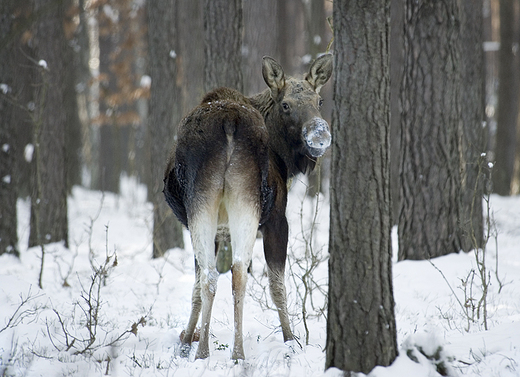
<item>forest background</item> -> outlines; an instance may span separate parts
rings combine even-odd
[[[77,185],[104,192],[120,193],[122,177],[134,177],[146,186],[148,199],[153,205],[153,256],[158,258],[174,247],[184,247],[183,233],[162,201],[162,172],[178,121],[200,100],[202,94],[219,83],[216,70],[233,72],[227,83],[251,95],[265,88],[259,69],[262,55],[272,55],[282,63],[288,74],[303,72],[317,55],[326,51],[332,41],[332,3],[325,1],[282,1],[275,3],[248,1],[230,2],[237,12],[219,13],[217,2],[145,1],[13,1],[2,2],[0,38],[0,127],[1,222],[0,253],[19,255],[17,227],[17,199],[29,197],[31,202],[29,246],[41,246],[43,271],[45,243],[60,242],[69,247],[69,223],[67,215],[67,197]],[[452,28],[436,44],[457,49],[456,74],[453,84],[445,76],[447,106],[441,111],[459,111],[455,104],[465,105],[461,98],[476,96],[480,106],[475,109],[478,141],[458,144],[458,152],[470,161],[462,170],[462,182],[455,182],[455,190],[471,181],[465,173],[478,164],[477,193],[519,194],[520,169],[518,141],[519,117],[519,1],[485,1],[461,12],[462,36],[473,44],[455,46]],[[410,92],[409,72],[410,42],[423,43],[411,36],[413,7],[410,2],[391,1],[389,10],[390,156],[400,156],[390,159],[391,220],[394,225],[402,220],[407,198],[403,199],[402,189],[407,173],[419,174],[403,164],[401,150],[406,148],[406,133],[412,120],[403,115],[403,106]],[[312,197],[318,188],[326,192],[330,174],[327,156],[323,162],[321,181],[315,176],[306,184]],[[467,228],[454,248],[447,247],[439,254],[429,252],[431,257],[482,245],[479,235],[471,246],[463,239],[469,235]],[[332,85],[322,92],[326,104],[322,111],[325,118],[332,119]],[[214,17],[239,32],[238,37],[217,26],[208,28]],[[411,255],[402,246],[398,259],[423,259],[425,255]],[[442,23],[438,8],[425,0],[424,5]],[[404,232],[399,227],[400,242],[417,234],[415,230]],[[477,86],[460,97],[469,82]],[[460,223],[458,216],[449,214],[450,221]],[[239,54],[225,56],[231,49]],[[235,45],[225,49],[227,40]],[[461,128],[455,128],[455,132],[467,132]]]
[[[177,124],[186,113],[197,104],[206,90],[204,82],[212,68],[206,64],[203,2],[166,1],[153,3],[157,9],[167,9],[174,26],[168,33],[169,44],[155,55],[157,39],[148,31],[149,17],[145,1],[32,1],[2,1],[2,24],[0,44],[2,89],[0,99],[2,153],[1,158],[1,229],[0,252],[17,252],[16,219],[16,197],[33,197],[31,245],[37,244],[35,214],[40,211],[39,230],[49,241],[68,240],[64,199],[74,185],[118,193],[121,175],[134,176],[148,187],[149,199],[159,208],[162,172]],[[477,66],[472,80],[485,86],[482,92],[483,151],[487,161],[496,164],[489,189],[502,195],[518,194],[520,190],[520,148],[518,148],[520,67],[518,52],[519,38],[518,1],[484,0],[481,8],[476,4],[480,34],[485,68],[470,59],[462,59],[463,66]],[[332,39],[332,1],[292,1],[269,2],[243,1],[240,22],[240,60],[224,59],[219,64],[229,64],[237,73],[237,87],[247,94],[257,93],[265,88],[260,71],[262,55],[270,55],[280,61],[288,75],[303,72],[317,55],[326,51]],[[394,224],[399,217],[399,160],[402,106],[400,96],[403,88],[404,2],[391,1],[390,35],[391,135],[391,182]],[[155,229],[158,239],[154,246],[154,256],[175,245],[174,235],[161,235],[161,229]],[[163,78],[164,85],[151,82],[150,71],[152,64],[165,64],[170,76]],[[324,105],[321,113],[330,121],[332,113],[332,84],[323,89]],[[329,158],[325,158],[321,175],[327,178]],[[47,200],[36,207],[38,189]],[[150,88],[155,84],[156,100],[150,102]],[[158,107],[156,118],[149,117],[152,106]],[[161,212],[156,223],[164,222],[165,213]],[[214,30],[214,35],[226,35],[226,31]],[[159,146],[154,137],[164,141]],[[37,160],[43,161],[37,170]]]

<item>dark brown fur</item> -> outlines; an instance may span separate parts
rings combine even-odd
[[[285,294],[284,275],[288,236],[288,224],[285,214],[287,202],[287,181],[295,175],[313,170],[317,156],[322,155],[330,144],[330,134],[328,126],[319,113],[321,102],[318,92],[330,77],[332,69],[332,56],[326,55],[317,59],[303,79],[286,77],[281,66],[271,58],[264,58],[262,73],[269,88],[255,96],[248,98],[234,90],[221,88],[207,94],[199,105],[180,124],[177,139],[165,172],[165,198],[179,220],[190,230],[196,256],[196,281],[192,297],[193,304],[188,327],[182,341],[181,353],[187,356],[201,309],[203,321],[197,357],[204,358],[209,355],[208,341],[211,310],[218,275],[215,265],[215,254],[212,244],[221,228],[230,233],[233,253],[232,281],[235,304],[235,341],[232,358],[244,358],[242,342],[242,316],[247,266],[250,260],[257,229],[262,231],[265,257],[267,262],[271,295],[279,313],[284,340],[294,339],[288,317]]]
[[[243,164],[252,168],[244,172],[248,177],[249,190],[252,194],[260,188],[260,200],[262,211],[262,220],[265,221],[273,205],[273,191],[267,184],[268,160],[268,133],[262,118],[258,111],[252,107],[249,100],[239,92],[228,88],[220,88],[207,94],[199,106],[183,119],[179,127],[177,138],[178,142],[171,154],[165,173],[165,186],[164,193],[168,203],[181,223],[189,229],[188,220],[188,211],[196,211],[197,200],[192,200],[204,194],[207,187],[207,181],[214,175],[205,173],[218,171],[217,165],[223,166],[227,164],[228,136],[233,137],[233,142],[248,153],[239,153]]]

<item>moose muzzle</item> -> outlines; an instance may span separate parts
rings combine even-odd
[[[331,143],[331,136],[329,126],[327,122],[323,118],[315,117],[305,123],[303,127],[302,133],[303,139],[311,156],[314,157],[319,157],[324,154]]]

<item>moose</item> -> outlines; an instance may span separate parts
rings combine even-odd
[[[263,57],[262,74],[268,88],[259,94],[249,97],[229,88],[220,88],[206,94],[201,103],[181,121],[165,173],[163,191],[167,202],[178,219],[190,232],[195,258],[195,270],[196,278],[192,294],[192,308],[188,324],[181,341],[180,352],[182,356],[188,356],[198,320],[202,310],[202,321],[196,358],[207,358],[209,354],[209,334],[211,314],[219,274],[215,266],[219,242],[230,241],[232,253],[232,288],[234,300],[234,334],[233,359],[244,359],[242,324],[247,272],[258,230],[262,235],[271,297],[278,310],[284,341],[294,340],[288,315],[284,277],[288,238],[288,224],[286,216],[288,181],[297,174],[314,170],[317,158],[323,155],[332,142],[329,125],[320,115],[322,100],[319,94],[321,88],[329,79],[332,73],[332,55],[326,54],[316,59],[302,79],[286,76],[280,64],[270,57]]]

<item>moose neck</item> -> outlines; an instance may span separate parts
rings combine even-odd
[[[248,97],[253,107],[255,107],[261,114],[265,120],[267,116],[273,109],[274,102],[270,94],[270,90],[267,89],[257,94],[250,97]]]
[[[261,113],[269,133],[269,145],[271,152],[276,155],[275,161],[278,165],[283,162],[284,166],[284,170],[286,170],[288,179],[300,173],[305,173],[313,170],[315,166],[316,161],[310,158],[306,155],[300,153],[300,147],[297,148],[288,141],[284,132],[286,128],[285,125],[280,123],[280,119],[274,113],[274,102],[270,94],[270,90],[268,89],[249,98],[251,104]]]

